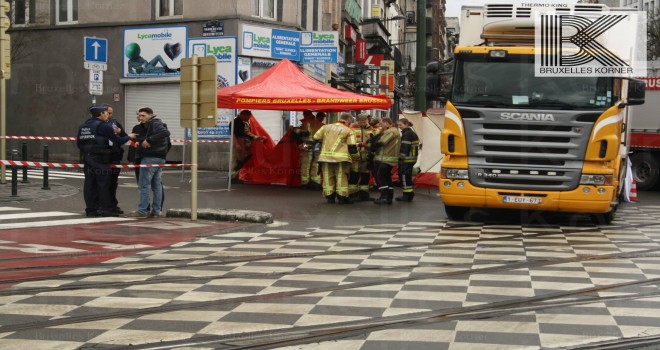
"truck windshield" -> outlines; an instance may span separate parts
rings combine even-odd
[[[599,77],[534,77],[534,61],[507,61],[488,62],[483,61],[457,61],[451,100],[453,104],[471,106],[556,109],[605,109],[617,102],[618,97],[613,95],[613,86],[611,78]]]

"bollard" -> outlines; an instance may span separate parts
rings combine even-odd
[[[26,141],[22,141],[22,148],[21,153],[22,151],[21,160],[23,161],[27,161],[28,159],[28,146]],[[22,183],[29,183],[28,178],[28,167],[23,165],[22,170]]]
[[[18,167],[14,165],[13,167],[12,165],[12,182],[11,184],[12,188],[12,192],[11,196],[13,197],[17,197],[18,195]],[[18,159],[18,151],[16,150],[12,150],[11,159],[14,161]]]
[[[43,185],[42,189],[45,190],[50,190],[49,183],[49,168],[47,167],[43,167]],[[48,149],[48,145],[44,145],[43,148],[43,162],[46,163],[48,162],[48,154],[49,150]]]

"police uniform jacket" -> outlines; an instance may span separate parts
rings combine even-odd
[[[390,127],[383,132],[379,139],[377,144],[378,148],[375,154],[374,161],[387,164],[393,166],[397,166],[399,158],[401,136],[396,128]]]
[[[97,118],[90,118],[79,127],[77,135],[77,145],[83,154],[85,159],[92,158],[105,164],[110,164],[110,156],[112,149],[112,144],[122,145],[131,139],[127,136],[121,137],[116,134],[111,124],[104,122]]]
[[[357,146],[356,147],[355,137],[351,129],[343,123],[339,122],[334,124],[327,124],[322,127],[314,134],[313,139],[317,141],[322,141],[322,147],[318,162],[338,163],[341,162],[352,162],[352,160],[358,157]]]

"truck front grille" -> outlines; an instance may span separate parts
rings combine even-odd
[[[569,111],[558,111],[554,113],[556,121],[521,121],[501,120],[499,109],[490,113],[482,111],[479,118],[463,119],[468,142],[470,181],[474,186],[505,189],[567,191],[578,187],[586,147],[593,124],[577,121],[578,113]]]

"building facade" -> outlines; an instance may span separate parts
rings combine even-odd
[[[168,125],[174,139],[184,139],[186,132],[179,125],[179,65],[187,50],[188,38],[236,38],[236,53],[241,68],[236,73],[236,83],[258,75],[278,62],[278,58],[243,49],[243,33],[250,31],[274,30],[295,31],[339,31],[341,22],[343,0],[222,0],[11,0],[12,78],[7,81],[7,135],[60,136],[73,136],[79,124],[87,118],[87,109],[94,99],[97,104],[108,103],[114,107],[115,115],[129,129],[136,124],[135,111],[139,106],[150,106]],[[107,38],[107,68],[102,75],[103,89],[97,97],[89,93],[90,72],[83,67],[84,37]],[[255,114],[274,140],[278,142],[290,121],[289,112],[261,111]],[[200,144],[204,168],[226,169],[228,148],[227,144]],[[50,143],[51,160],[71,161],[77,159],[78,152],[73,142]],[[316,79],[326,82],[326,65],[303,65],[304,70]],[[167,160],[180,161],[184,158],[183,146],[175,146]],[[148,63],[135,69],[129,55],[137,62],[142,59]],[[32,146],[34,159],[39,159],[40,150]],[[145,42],[150,38],[164,39],[152,43]],[[10,142],[8,150],[18,147]],[[150,52],[156,47],[158,55]]]

